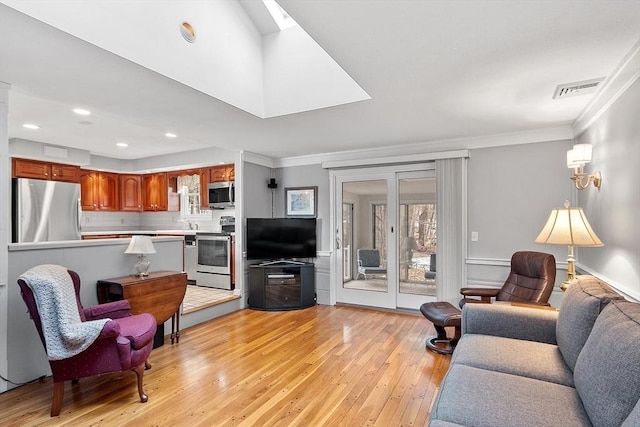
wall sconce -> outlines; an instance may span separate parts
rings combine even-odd
[[[600,172],[589,174],[584,173],[584,165],[591,162],[592,156],[592,144],[575,144],[571,150],[567,151],[567,167],[573,170],[573,175],[571,178],[574,182],[577,189],[580,190],[586,189],[591,182],[599,190],[602,182],[602,180]]]

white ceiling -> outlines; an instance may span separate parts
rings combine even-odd
[[[279,0],[281,5],[369,96],[369,100],[263,119],[34,19],[4,5],[0,5],[0,80],[11,84],[9,103],[9,137],[79,148],[110,157],[132,159],[214,146],[232,150],[244,150],[276,158],[424,143],[525,132],[570,125],[589,102],[590,95],[557,100],[551,99],[557,84],[609,76],[640,38],[640,1],[483,1],[326,0],[322,1]],[[130,40],[141,49],[162,49],[153,40]],[[81,105],[94,113],[88,118],[76,117],[70,110]],[[36,131],[21,128],[24,122],[37,122],[42,128]],[[108,26],[104,31],[128,32],[126,24],[121,27]],[[169,130],[179,137],[170,141],[162,135]],[[130,143],[124,150],[114,146],[119,140]],[[145,14],[140,14],[138,25],[145,27]],[[99,15],[91,25],[101,26]],[[203,79],[211,76],[202,68]],[[152,2],[137,2],[153,8]],[[167,61],[172,61],[171,52],[167,52]],[[86,119],[93,124],[77,123]]]

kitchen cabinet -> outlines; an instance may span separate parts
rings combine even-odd
[[[80,174],[81,194],[81,202],[82,210],[87,211],[119,211],[119,183],[118,174],[86,170],[81,170]]]
[[[16,158],[12,158],[13,177],[51,180],[78,183],[80,178],[80,166],[62,164],[45,162]]]
[[[168,207],[168,196],[167,173],[157,173],[155,174],[143,175],[142,181],[143,183],[142,199],[143,211],[167,211]]]
[[[228,165],[224,165],[216,166],[210,168],[210,182],[220,182],[235,181],[235,169],[233,163]]]
[[[120,211],[137,212],[142,211],[142,177],[139,175],[119,175],[120,183]]]
[[[208,183],[212,181],[210,181],[210,168],[201,168],[199,174],[200,172],[200,208],[203,210],[209,210],[208,201]]]

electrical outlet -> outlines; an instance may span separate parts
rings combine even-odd
[[[479,240],[479,236],[477,231],[473,231],[472,233],[471,231],[471,241],[473,242],[477,242]]]

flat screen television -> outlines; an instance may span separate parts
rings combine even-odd
[[[316,218],[247,218],[246,228],[247,250],[247,259],[256,260],[274,260],[300,258],[311,258],[316,257]]]

